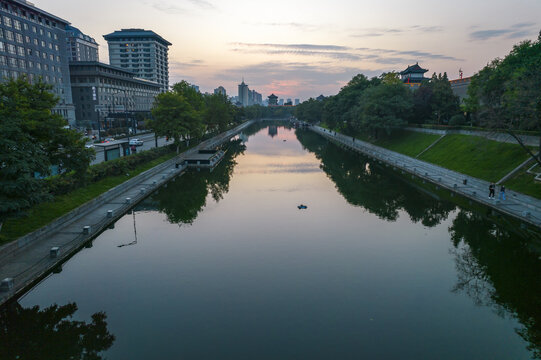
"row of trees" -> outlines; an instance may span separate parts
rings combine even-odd
[[[0,84],[0,228],[5,219],[21,211],[50,197],[45,183],[42,178],[50,175],[53,167],[57,167],[61,177],[68,174],[83,177],[94,155],[94,150],[85,148],[85,140],[80,133],[66,128],[67,122],[58,114],[52,112],[59,99],[51,92],[52,86],[40,81],[31,85],[26,77]]]
[[[179,153],[181,141],[188,141],[193,138],[200,139],[206,132],[224,131],[233,123],[241,123],[243,116],[242,110],[233,105],[227,97],[221,94],[203,95],[184,80],[172,86],[172,90],[157,96],[152,113],[153,119],[148,123],[157,136],[165,136],[174,140]]]
[[[541,31],[536,41],[525,41],[515,45],[512,51],[503,59],[495,59],[474,76],[468,89],[468,96],[465,100],[465,107],[480,125],[491,128],[505,129],[521,143],[520,139],[514,134],[518,130],[541,131]],[[541,141],[538,149],[541,151]]]
[[[412,91],[402,83],[397,73],[383,73],[380,77],[367,78],[363,73],[356,76],[336,95],[329,97],[322,101],[310,99],[296,107],[295,115],[301,120],[313,123],[323,121],[331,128],[336,128],[352,132],[367,131],[377,137],[381,131],[389,132],[394,128],[403,126],[409,123],[422,123],[426,122],[439,124],[460,121],[461,111],[458,97],[454,95],[446,74],[438,75],[434,74],[430,80],[425,82],[417,89]]]

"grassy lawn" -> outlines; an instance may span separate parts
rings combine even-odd
[[[521,193],[535,197],[541,199],[541,183],[534,180],[534,175],[528,173],[524,170],[506,182],[505,184],[508,188]]]
[[[441,135],[421,133],[409,131],[402,131],[400,132],[396,132],[387,137],[383,137],[374,142],[374,144],[388,149],[411,157],[415,157],[438,139]]]
[[[498,181],[504,176],[526,160],[528,156],[520,146],[515,144],[502,143],[475,136],[461,135],[448,135],[432,148],[420,157],[419,159],[468,175],[489,181]]]
[[[68,194],[56,197],[53,201],[39,204],[28,211],[26,216],[7,220],[4,224],[0,236],[0,245],[13,240],[19,237],[36,230],[44,226],[67,213],[131,178],[153,167],[174,157],[176,153],[172,152],[147,163],[140,165],[129,173],[129,177],[125,175],[121,176],[109,177],[75,190]]]

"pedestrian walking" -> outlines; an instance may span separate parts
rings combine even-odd
[[[506,200],[506,196],[505,191],[506,190],[504,185],[501,185],[500,189],[500,193],[499,194],[500,200],[504,201]]]
[[[493,183],[492,182],[489,186],[489,199],[494,199],[495,195],[495,184]]]

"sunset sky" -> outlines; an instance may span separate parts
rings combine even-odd
[[[100,59],[108,63],[107,45],[102,36],[115,30],[137,27],[155,31],[173,44],[170,50],[170,83],[184,79],[199,86],[202,92],[210,91],[222,84],[230,95],[237,95],[237,85],[244,78],[250,88],[259,91],[265,98],[272,92],[283,98],[298,98],[302,100],[322,94],[333,95],[358,72],[373,76],[385,71],[402,70],[408,65],[417,62],[432,72],[447,72],[450,78],[457,78],[460,67],[466,76],[470,76],[494,58],[505,56],[515,43],[527,39],[535,39],[541,28],[541,0],[460,0],[452,1],[426,0],[410,1],[390,0],[368,1],[336,0],[332,1],[304,0],[289,1],[231,0],[97,0],[91,1],[69,0],[33,0],[36,6],[67,20],[100,43]]]

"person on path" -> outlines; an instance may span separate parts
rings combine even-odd
[[[500,189],[500,193],[499,194],[500,200],[504,201],[506,200],[505,187],[504,185],[501,185]]]
[[[489,199],[494,199],[495,195],[495,184],[493,183],[492,182],[489,186]]]

